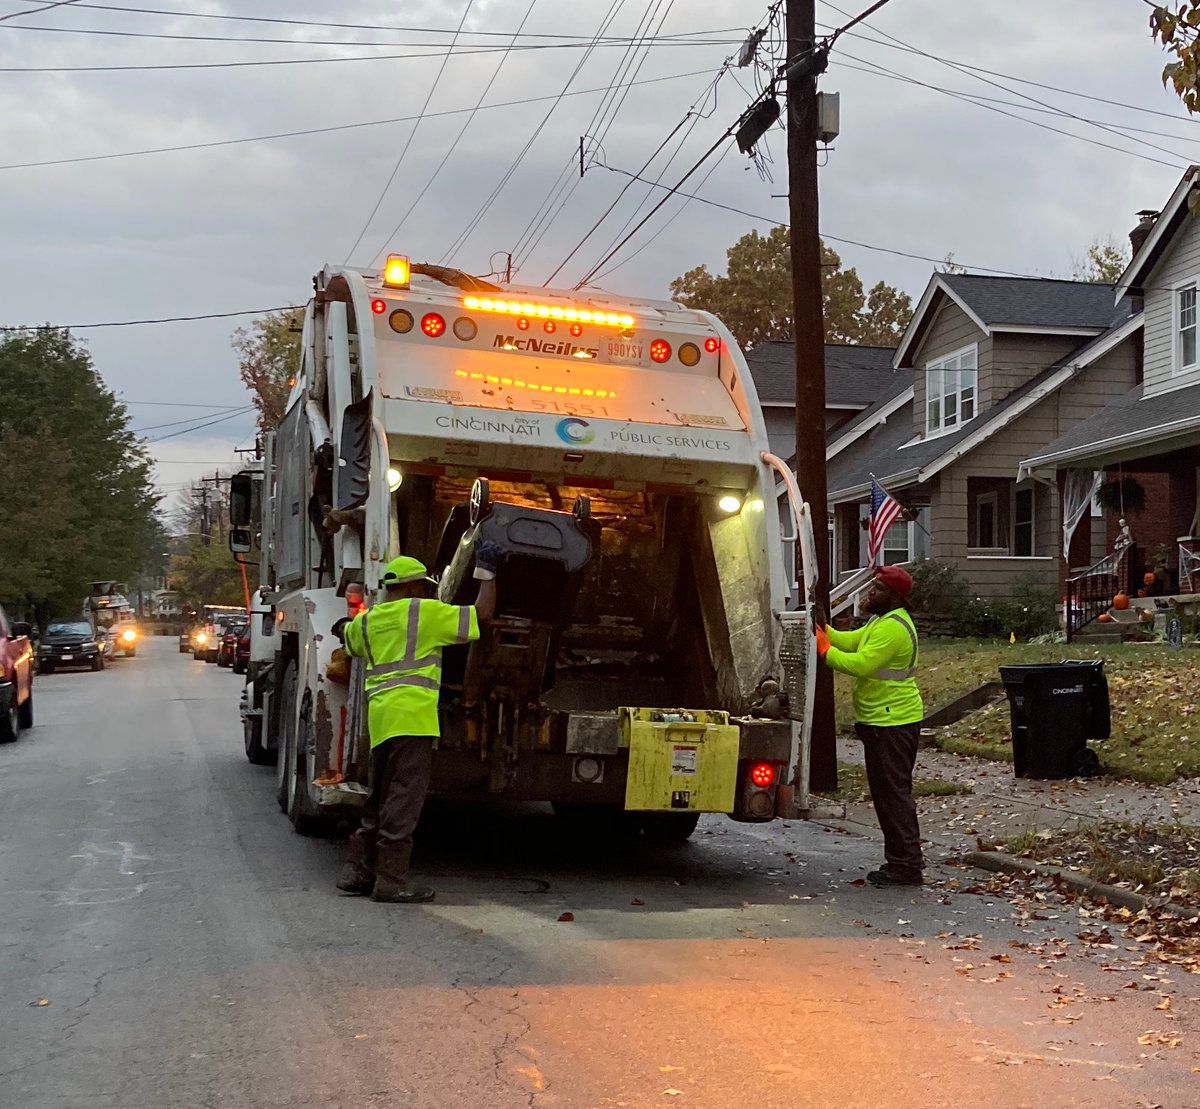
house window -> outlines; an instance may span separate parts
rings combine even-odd
[[[1176,296],[1177,342],[1175,372],[1182,372],[1195,368],[1197,364],[1197,285],[1193,283],[1177,289]]]
[[[1012,555],[1019,557],[1033,557],[1035,553],[1034,500],[1034,488],[1015,488],[1013,499],[1013,516]]]
[[[881,556],[881,560],[884,565],[890,565],[906,563],[911,559],[911,524],[902,518],[892,524],[885,536]]]
[[[976,503],[976,548],[993,548],[997,547],[998,501],[998,495],[994,492],[979,494]]]
[[[976,413],[977,363],[977,347],[973,345],[947,357],[927,364],[926,377],[927,435],[954,429],[971,420]]]

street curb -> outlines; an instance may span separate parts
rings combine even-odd
[[[1020,858],[1003,852],[989,851],[973,851],[963,856],[963,861],[978,868],[993,872],[1035,874],[1058,879],[1062,885],[1092,899],[1104,899],[1113,904],[1137,911],[1150,907],[1184,919],[1196,917],[1198,911],[1167,901],[1162,901],[1088,878],[1074,871],[1048,864]]]

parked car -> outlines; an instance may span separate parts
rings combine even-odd
[[[248,621],[239,634],[235,648],[232,669],[235,674],[243,674],[247,673],[249,662],[251,637],[250,626]]]
[[[246,620],[227,623],[220,637],[218,645],[217,664],[221,667],[232,667],[236,653],[238,639],[247,625]]]
[[[239,613],[220,614],[204,625],[195,637],[194,657],[209,663],[216,663],[222,638],[227,627],[231,622],[245,620],[244,614]]]
[[[16,740],[20,731],[33,726],[33,680],[34,656],[30,637],[31,629],[29,624],[11,620],[0,607],[0,742],[11,742]]]
[[[103,632],[98,632],[85,620],[56,621],[49,624],[38,648],[37,657],[39,673],[51,673],[61,667],[78,667],[85,666],[95,671],[103,670],[105,663],[105,636]]]

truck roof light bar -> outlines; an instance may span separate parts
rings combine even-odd
[[[584,323],[626,329],[633,328],[637,322],[634,316],[627,313],[569,306],[540,304],[526,301],[470,296],[463,298],[464,307],[470,310],[550,320]]]
[[[387,257],[383,272],[382,283],[389,288],[407,289],[410,285],[411,275],[411,266],[408,256],[392,254]]]

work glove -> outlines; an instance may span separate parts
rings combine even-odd
[[[349,621],[349,617],[342,617],[334,623],[331,630],[332,634],[342,642],[344,643],[345,639],[345,628]]]
[[[476,541],[475,552],[475,563],[474,578],[483,581],[495,579],[497,569],[508,553],[497,543],[483,539]]]
[[[816,640],[818,657],[824,659],[830,647],[830,642],[825,628],[816,624],[814,628]]]

